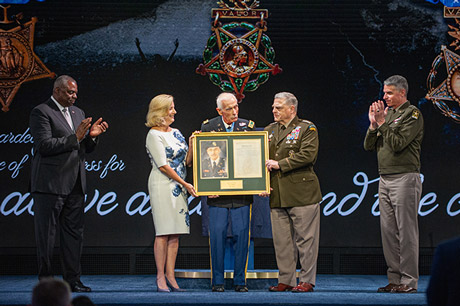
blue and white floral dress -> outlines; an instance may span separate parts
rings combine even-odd
[[[152,168],[148,181],[148,187],[156,235],[185,234],[190,234],[190,224],[188,207],[187,202],[187,191],[183,186],[167,176],[160,171],[159,167],[169,165],[181,178],[185,180],[186,174],[186,156],[188,149],[187,142],[179,130],[173,128],[170,132],[163,132],[153,129],[148,132],[146,139],[146,144],[147,152],[151,160]]]

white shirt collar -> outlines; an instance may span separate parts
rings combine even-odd
[[[234,121],[232,124],[228,125],[223,119],[223,117],[221,117],[223,123],[226,129],[231,129],[234,123]]]
[[[212,165],[215,161],[216,167],[219,163],[221,158],[220,156],[214,161],[215,160],[210,159]]]
[[[55,103],[58,107],[61,112],[63,111],[65,107],[63,107],[52,95],[51,98]]]

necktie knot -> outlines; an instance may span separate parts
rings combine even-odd
[[[65,107],[65,109],[64,107],[62,111],[64,116],[64,117],[71,128],[73,131],[73,125],[70,114],[67,107]]]

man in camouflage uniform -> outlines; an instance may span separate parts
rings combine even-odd
[[[385,109],[384,102],[380,100],[372,103],[369,109],[369,115],[370,125],[364,141],[365,150],[376,150],[380,177],[379,188],[379,202],[382,242],[385,259],[388,267],[387,273],[389,284],[378,289],[378,292],[412,293],[417,291],[419,273],[418,268],[419,248],[418,210],[422,189],[420,174],[420,154],[423,135],[423,118],[419,110],[407,100],[408,84],[405,78],[398,75],[394,75],[384,81],[384,99],[388,105]]]
[[[279,273],[278,285],[269,287],[269,291],[312,292],[315,285],[319,243],[320,209],[319,203],[322,199],[319,182],[313,168],[317,158],[319,145],[317,128],[312,122],[297,118],[297,109],[298,101],[292,93],[282,92],[274,95],[273,112],[275,122],[264,128],[269,134],[269,158],[266,162],[267,168],[270,172],[270,184],[271,188],[270,201],[273,240]],[[297,254],[299,254],[301,268],[298,285],[296,279]]]

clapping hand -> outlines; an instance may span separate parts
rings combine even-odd
[[[91,127],[89,134],[92,137],[96,137],[103,133],[107,131],[108,127],[108,126],[107,122],[103,121],[102,122],[102,118],[99,118]]]
[[[385,122],[385,116],[387,115],[388,109],[382,100],[379,100],[372,103],[369,109],[369,119],[371,128],[374,129],[381,125]]]
[[[76,136],[78,141],[81,141],[85,136],[87,132],[91,125],[92,118],[90,117],[83,119],[77,128],[75,132]]]

